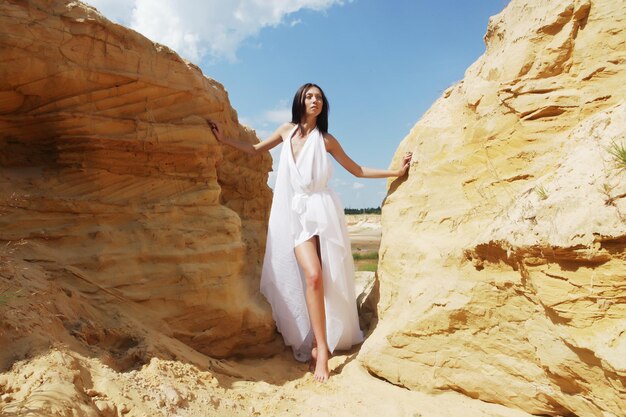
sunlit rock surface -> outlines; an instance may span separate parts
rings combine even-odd
[[[467,70],[464,80],[449,88],[414,127],[397,150],[397,160],[407,151],[414,151],[415,162],[406,181],[393,181],[383,209],[383,235],[379,271],[381,296],[378,327],[362,349],[361,358],[372,373],[395,384],[425,392],[456,391],[475,398],[543,415],[616,416],[626,414],[626,189],[626,174],[610,151],[626,142],[626,2],[613,0],[555,1],[512,0],[503,12],[491,19],[485,37],[487,52]]]
[[[214,416],[317,416],[528,417],[532,415],[624,416],[626,366],[625,255],[626,175],[609,151],[626,143],[626,21],[626,3],[619,1],[514,1],[488,24],[486,54],[468,69],[464,81],[448,89],[407,136],[396,155],[413,150],[416,160],[407,179],[392,182],[383,210],[383,237],[377,281],[360,279],[362,324],[374,329],[362,347],[336,354],[330,361],[331,379],[322,386],[280,346],[267,305],[257,291],[271,193],[266,185],[270,161],[268,156],[251,158],[215,142],[204,119],[219,121],[229,136],[256,142],[254,133],[240,126],[223,87],[168,49],[109,21],[92,9],[73,1],[30,0],[0,2],[0,415],[145,416],[199,415]]]
[[[218,145],[206,123],[207,117],[220,123],[227,135],[247,141],[258,141],[254,133],[239,124],[223,87],[170,50],[102,17],[98,12],[78,2],[36,0],[0,3],[0,238],[5,266],[18,261],[24,273],[44,274],[48,285],[62,288],[65,296],[57,294],[48,310],[53,324],[80,339],[86,334],[110,331],[116,315],[127,314],[206,354],[219,357],[235,354],[261,354],[275,333],[269,308],[259,294],[258,284],[271,192],[266,183],[271,164],[269,155],[252,158]],[[80,318],[79,310],[67,312],[79,296],[99,312]],[[27,285],[18,277],[5,274],[5,288],[14,292]],[[128,343],[140,346],[142,336],[126,328]],[[9,365],[15,353],[2,346],[3,367]],[[65,338],[59,334],[50,335],[45,343]]]

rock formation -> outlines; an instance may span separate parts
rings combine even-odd
[[[626,242],[626,171],[614,155],[626,142],[626,2],[611,0],[514,0],[488,24],[486,53],[468,69],[464,80],[448,89],[411,131],[397,151],[397,160],[409,149],[416,159],[408,178],[392,181],[383,210],[383,232],[379,281],[363,305],[369,319],[378,293],[378,322],[363,347],[331,359],[332,378],[321,387],[276,339],[270,312],[257,289],[271,193],[266,185],[270,157],[248,157],[216,143],[204,119],[219,121],[228,135],[255,142],[255,133],[239,125],[224,88],[170,50],[108,20],[83,3],[63,0],[0,1],[0,415],[142,416],[199,415],[215,416],[374,415],[439,417],[458,416],[527,417],[536,415],[612,417],[626,415],[626,272],[624,249]],[[243,354],[253,359],[214,359]]]
[[[79,2],[36,0],[30,1],[5,1],[0,4],[0,235],[4,269],[2,290],[7,293],[19,293],[18,302],[33,302],[38,290],[62,289],[46,307],[39,310],[58,331],[39,337],[19,318],[4,317],[16,330],[4,334],[3,342],[24,345],[24,352],[2,350],[0,365],[4,369],[34,344],[44,346],[59,341],[71,343],[72,338],[95,348],[115,332],[124,356],[130,347],[146,350],[140,331],[119,317],[132,318],[215,358],[236,354],[261,354],[275,334],[270,310],[257,291],[271,192],[266,183],[271,164],[270,156],[244,157],[242,153],[220,148],[205,122],[208,117],[221,124],[226,133],[245,141],[257,141],[256,134],[240,125],[223,87],[172,51],[102,17],[97,11]]]
[[[548,2],[512,0],[502,13],[491,18],[485,39],[488,51],[466,71],[464,80],[449,88],[414,127],[398,149],[396,158],[412,150],[416,160],[406,181],[393,181],[383,209],[383,239],[381,248],[379,322],[372,336],[366,341],[360,356],[371,373],[398,385],[424,392],[456,391],[471,397],[541,415],[615,416],[626,415],[626,268],[624,251],[626,240],[626,172],[612,153],[626,144],[626,2],[609,0],[561,0]]]

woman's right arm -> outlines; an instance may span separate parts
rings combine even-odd
[[[266,139],[255,144],[236,140],[225,137],[223,135],[217,124],[209,120],[208,123],[217,140],[222,143],[229,145],[249,154],[254,155],[266,151],[268,151],[278,145],[282,140],[283,135],[294,126],[290,123],[286,123],[282,125]]]

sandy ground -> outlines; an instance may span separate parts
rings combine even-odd
[[[295,362],[287,351],[266,359],[251,359],[236,361],[212,361],[210,369],[204,370],[183,361],[170,361],[154,358],[140,369],[121,373],[113,371],[98,360],[55,349],[32,360],[16,364],[12,372],[0,376],[0,386],[3,392],[2,416],[136,416],[141,417],[238,416],[407,416],[416,417],[471,416],[528,416],[527,414],[471,399],[455,393],[432,395],[409,391],[373,377],[358,363],[358,348],[345,354],[335,356],[330,363],[332,371],[330,380],[323,385],[315,381],[305,365]],[[20,379],[21,386],[10,385],[9,379]]]
[[[118,317],[120,330],[136,338],[139,344],[129,350],[112,342],[111,323],[80,294],[74,294],[65,314],[88,322],[89,332],[68,333],[59,320],[62,315],[57,311],[63,292],[42,268],[25,261],[12,261],[6,256],[0,258],[0,283],[4,286],[11,285],[12,277],[19,276],[24,293],[0,304],[0,356],[3,368],[0,374],[0,417],[43,416],[102,417],[323,416],[458,417],[501,416],[524,417],[528,414],[487,403],[453,392],[435,395],[411,391],[373,376],[360,364],[359,353],[367,348],[367,341],[347,352],[336,352],[330,362],[331,378],[326,384],[315,382],[307,365],[295,361],[290,351],[277,342],[278,352],[268,358],[216,359],[203,355],[136,318],[132,309]],[[350,234],[356,248],[377,248],[380,240],[379,216],[350,216],[349,221]],[[367,293],[374,283],[374,273],[358,272],[356,278],[357,291]],[[369,305],[369,318],[361,324],[368,336],[377,322]]]

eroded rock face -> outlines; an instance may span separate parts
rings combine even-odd
[[[78,2],[37,0],[0,3],[0,241],[7,249],[2,257],[28,263],[71,294],[76,291],[110,316],[132,307],[133,316],[211,356],[223,356],[238,353],[259,353],[275,335],[270,311],[257,290],[271,193],[265,182],[272,163],[269,155],[251,158],[229,149],[225,156],[207,126],[206,117],[220,123],[226,134],[244,141],[258,141],[254,133],[239,124],[223,87],[171,51],[126,28],[109,22],[93,9]],[[10,284],[13,290],[20,288],[19,275]]]
[[[379,273],[381,282],[380,323],[362,350],[361,358],[373,374],[411,389],[434,392],[453,390],[486,401],[516,407],[533,414],[602,416],[626,414],[626,252],[626,175],[610,152],[613,144],[626,145],[626,2],[609,0],[511,1],[504,11],[490,20],[486,36],[487,52],[466,71],[465,80],[447,90],[415,126],[397,151],[397,158],[412,150],[417,160],[405,182],[393,182],[383,210],[383,237]]]

